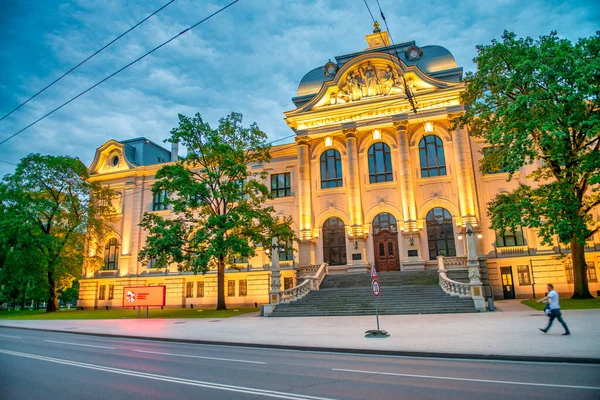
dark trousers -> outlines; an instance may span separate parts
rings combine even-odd
[[[547,326],[544,330],[548,331],[552,325],[554,319],[558,319],[558,320],[562,325],[565,330],[566,333],[570,333],[568,327],[562,317],[562,315],[560,309],[552,309],[549,317],[549,321]]]

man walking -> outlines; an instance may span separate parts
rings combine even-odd
[[[542,332],[547,333],[551,326],[555,318],[560,322],[565,330],[565,334],[564,332],[563,335],[571,335],[568,327],[562,317],[559,304],[559,295],[554,289],[552,284],[547,284],[548,290],[547,296],[537,301],[539,303],[544,301],[548,301],[550,306],[550,312],[548,325],[545,329],[539,328]]]

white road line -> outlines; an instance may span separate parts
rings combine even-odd
[[[245,393],[262,396],[294,400],[332,400],[334,399],[321,397],[269,390],[207,382],[147,373],[97,365],[50,357],[43,356],[0,349],[0,353],[20,357],[33,359],[77,367],[117,374],[168,382],[233,392]]]
[[[21,339],[22,337],[10,335],[0,334],[0,337],[13,338],[17,339]]]
[[[211,360],[226,361],[242,363],[261,364],[266,364],[266,362],[251,361],[245,360],[234,359],[220,358],[203,356],[199,356],[179,354],[170,353],[158,352],[139,350],[130,350],[135,352],[152,354],[172,356],[203,359]]]
[[[567,385],[546,383],[524,382],[512,381],[490,380],[482,379],[464,378],[437,376],[409,374],[383,372],[371,371],[344,369],[336,369],[332,368],[332,370],[337,371],[359,373],[378,375],[400,376],[401,377],[418,378],[448,380],[462,381],[486,383],[531,386],[551,387],[576,389],[595,390],[600,390],[600,387],[594,386],[587,386]]]
[[[117,348],[104,346],[90,345],[83,344],[68,342],[57,341],[49,340],[45,340],[45,342],[55,343],[60,344],[64,344],[78,346],[90,347],[97,348],[110,349],[114,350]]]

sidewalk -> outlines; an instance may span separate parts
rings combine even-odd
[[[230,344],[237,344],[371,353],[467,357],[495,359],[600,362],[600,310],[582,310],[564,311],[563,315],[571,331],[572,336],[562,336],[563,328],[556,320],[549,334],[544,334],[537,329],[546,325],[547,319],[541,311],[529,309],[524,311],[494,312],[466,314],[381,316],[380,322],[381,329],[389,331],[391,337],[383,339],[368,339],[364,337],[365,330],[376,329],[375,316],[286,318],[240,317],[226,319],[72,320],[48,321],[0,320],[0,326],[117,336]],[[505,304],[503,309],[515,309],[509,305]]]

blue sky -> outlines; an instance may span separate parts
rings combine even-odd
[[[161,143],[176,124],[178,112],[190,115],[199,112],[212,124],[232,110],[244,113],[245,124],[256,122],[273,140],[293,134],[283,120],[283,112],[294,108],[291,101],[304,74],[338,55],[358,51],[366,47],[364,36],[372,30],[372,22],[362,0],[242,0],[234,6],[174,41],[0,147],[0,160],[14,162],[32,152],[76,156],[89,165],[97,148],[110,139],[122,140],[142,136]],[[118,0],[0,0],[0,114],[4,115],[27,98],[105,44],[163,5],[167,0],[128,1]],[[566,2],[554,1],[430,1],[380,0],[395,42],[414,40],[421,46],[435,44],[448,48],[465,71],[474,69],[475,46],[499,38],[505,28],[521,36],[537,37],[556,29],[561,36],[572,40],[591,35],[600,28],[600,2],[587,0]],[[177,0],[161,12],[0,123],[0,140],[12,134],[132,60],[226,4],[229,0]],[[13,171],[15,166],[0,162],[0,176]],[[367,0],[374,14],[376,10],[376,0]]]

